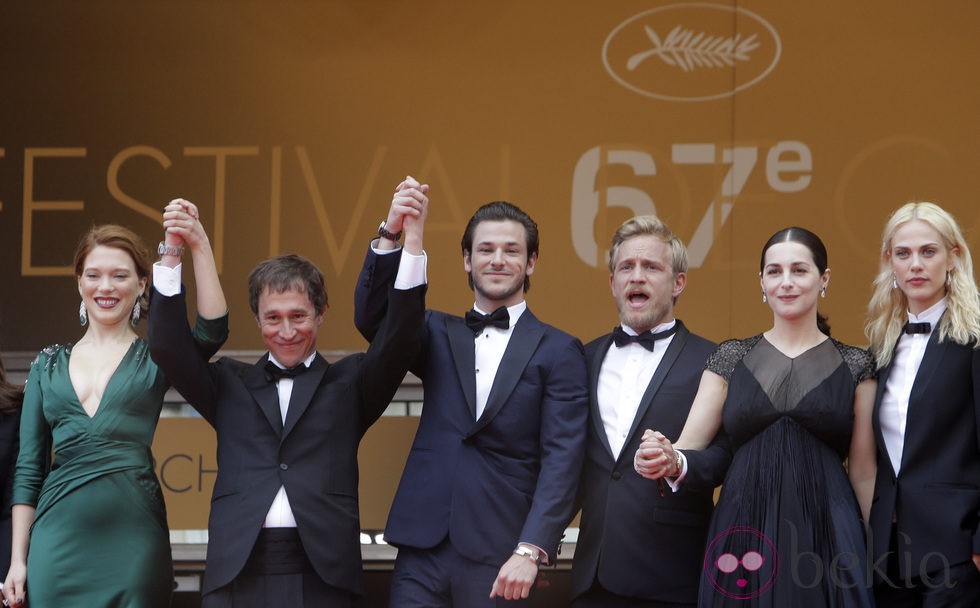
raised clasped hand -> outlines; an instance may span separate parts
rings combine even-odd
[[[407,176],[404,180],[396,186],[385,227],[389,232],[396,233],[411,229],[415,226],[415,222],[423,223],[427,215],[428,200],[427,195],[430,186],[423,184],[411,176]]]
[[[164,209],[163,220],[166,236],[165,240],[168,245],[177,246],[185,244],[192,248],[198,245],[208,243],[206,234],[201,224],[199,211],[196,205],[185,199],[179,198],[170,201]]]

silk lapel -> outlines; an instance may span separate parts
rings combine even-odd
[[[915,443],[923,439],[927,441],[934,441],[935,437],[923,438],[915,433],[915,429],[922,427],[917,422],[918,417],[931,415],[932,402],[942,396],[938,393],[929,394],[929,389],[948,345],[938,343],[938,321],[937,326],[930,335],[920,364],[916,372],[909,396],[906,418],[906,427],[902,460],[902,465],[904,469],[906,456],[911,453],[916,454],[923,453],[910,447]]]
[[[265,366],[268,361],[268,353],[253,366],[245,369],[241,375],[244,384],[276,433],[281,436],[283,427],[276,384],[271,379],[265,370]]]
[[[589,376],[590,414],[595,432],[603,445],[610,460],[614,460],[598,404],[598,385],[600,373],[604,359],[609,349],[613,347],[612,334],[605,335],[600,344],[596,349],[589,364]]]
[[[627,442],[624,446],[629,444],[636,433],[640,431],[640,424],[651,405],[655,396],[667,375],[679,356],[689,336],[689,332],[680,320],[676,320],[677,330],[670,342],[642,397],[631,427],[627,435]],[[627,451],[623,449],[620,454],[617,462],[623,458]],[[632,459],[633,455],[627,456]]]
[[[329,366],[325,360],[317,353],[309,369],[304,373],[297,376],[294,380],[282,436],[283,442],[307,409]]]
[[[468,434],[469,437],[478,432],[488,424],[507,401],[514,389],[543,335],[545,327],[526,309],[513,331],[495,375],[483,414]]]
[[[458,378],[463,391],[470,415],[470,420],[475,419],[476,405],[475,354],[474,335],[472,330],[465,325],[462,318],[454,317],[446,317],[447,333]]]

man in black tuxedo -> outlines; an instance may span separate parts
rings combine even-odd
[[[582,461],[588,405],[582,345],[577,339],[536,319],[523,299],[538,258],[537,224],[525,213],[510,203],[494,202],[479,208],[468,223],[461,244],[464,268],[475,295],[475,306],[462,317],[428,310],[420,355],[410,367],[423,381],[425,399],[418,430],[390,511],[385,536],[398,550],[389,602],[392,608],[445,607],[469,608],[524,604],[537,576],[539,564],[554,561],[560,539],[570,519]],[[399,255],[384,254],[395,242],[383,238],[368,255],[355,293],[357,326],[370,341],[388,304],[384,297]],[[396,231],[407,206],[424,197],[427,187],[408,177],[399,187],[403,201],[394,200],[385,226]]]
[[[357,449],[362,436],[388,405],[418,348],[424,305],[424,257],[422,249],[423,204],[418,214],[405,222],[406,242],[396,286],[385,294],[392,312],[381,322],[378,338],[367,351],[329,363],[316,352],[317,333],[326,313],[327,297],[322,274],[310,260],[290,254],[262,261],[249,276],[250,305],[269,352],[252,365],[225,357],[212,364],[198,354],[187,323],[184,296],[172,269],[179,261],[179,249],[161,244],[162,262],[156,265],[149,338],[152,357],[190,404],[216,429],[218,472],[211,503],[207,560],[202,590],[204,608],[296,606],[323,608],[348,607],[363,588],[359,536]],[[190,243],[197,270],[201,248],[211,254],[205,238]]]
[[[722,436],[706,450],[691,455],[704,461],[688,470],[684,463],[668,463],[682,471],[681,481],[646,480],[634,471],[634,459],[646,429],[656,428],[675,441],[683,428],[707,360],[716,345],[692,333],[674,316],[673,309],[686,284],[687,252],[682,242],[655,216],[637,216],[624,223],[614,234],[610,251],[610,284],[622,325],[586,345],[590,396],[590,419],[586,457],[579,493],[581,508],[580,532],[573,561],[571,588],[574,608],[649,608],[691,606],[696,602],[707,531],[713,504],[713,488],[721,482],[732,456],[726,439]]]

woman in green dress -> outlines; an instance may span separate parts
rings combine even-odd
[[[25,390],[21,424],[21,446],[14,483],[11,565],[2,591],[10,606],[22,605],[26,597],[32,608],[109,607],[152,608],[169,606],[173,587],[173,572],[165,506],[149,450],[169,383],[150,358],[146,342],[132,329],[144,313],[150,268],[149,254],[137,235],[117,225],[96,226],[82,238],[75,256],[75,272],[82,301],[78,318],[87,331],[78,342],[44,348],[32,364]],[[164,214],[167,244],[187,243],[192,250],[197,285],[198,319],[195,335],[200,348],[211,356],[227,337],[226,307],[209,244],[191,203],[178,199],[168,205]]]

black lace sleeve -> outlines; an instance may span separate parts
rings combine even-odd
[[[742,340],[736,339],[727,340],[721,343],[710,356],[706,364],[705,369],[713,372],[724,378],[726,382],[730,381],[733,372],[737,364],[745,355],[758,341],[761,337],[761,335]]]
[[[874,356],[869,350],[844,344],[834,340],[836,346],[847,364],[856,384],[875,376],[876,364]]]

